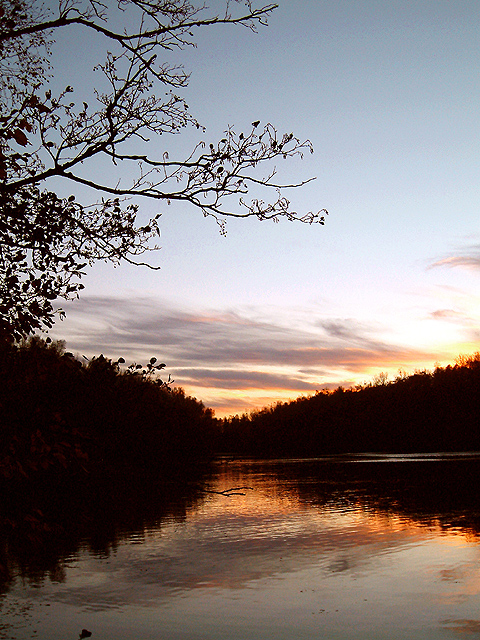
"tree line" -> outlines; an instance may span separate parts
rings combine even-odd
[[[214,424],[213,411],[194,398],[187,396],[182,388],[173,386],[157,374],[166,366],[153,358],[145,367],[136,363],[124,367],[122,358],[115,362],[101,355],[83,363],[65,350],[65,343],[31,337],[18,343],[0,343],[0,481],[10,483],[77,478],[82,483],[87,476],[128,475],[128,471],[167,474],[175,467],[184,468],[195,461],[211,454]]]
[[[385,375],[380,375],[371,383],[348,389],[339,386],[335,391],[322,390],[309,397],[300,397],[290,402],[280,402],[258,411],[225,419],[222,424],[222,445],[224,451],[239,455],[266,456],[309,456],[353,452],[397,452],[480,451],[480,352],[468,356],[460,356],[453,366],[437,367],[432,371],[418,371],[411,375],[401,373],[390,383]]]
[[[0,481],[7,484],[64,478],[77,481],[111,475],[124,478],[139,473],[166,476],[176,470],[182,472],[199,461],[206,461],[221,453],[259,457],[304,456],[356,452],[397,452],[480,451],[480,352],[457,358],[456,365],[415,372],[411,375],[399,374],[393,382],[380,375],[373,382],[348,389],[325,390],[238,416],[216,419],[212,410],[160,376],[166,365],[152,358],[146,366],[134,363],[127,366],[122,357],[115,362],[101,355],[83,362],[66,351],[63,341],[54,342],[34,336],[16,343],[0,342]]]

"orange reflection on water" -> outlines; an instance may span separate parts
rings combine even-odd
[[[47,580],[36,588],[18,584],[12,597],[30,599],[39,611],[44,601],[53,604],[39,636],[62,640],[56,629],[66,629],[60,616],[75,616],[75,626],[93,628],[96,636],[143,640],[153,637],[166,637],[178,640],[197,638],[244,640],[321,637],[338,640],[404,640],[436,640],[446,634],[477,629],[480,600],[480,553],[474,519],[468,520],[433,503],[430,489],[417,483],[409,494],[412,477],[417,477],[418,462],[393,465],[322,462],[237,462],[219,463],[201,500],[188,508],[182,517],[172,517],[144,532],[132,531],[130,537],[121,539],[110,556],[94,557],[86,551],[65,565],[64,583]],[[429,461],[429,472],[435,482],[439,467]]]

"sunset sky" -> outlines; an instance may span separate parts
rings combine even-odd
[[[220,235],[216,222],[185,206],[175,208],[153,202],[142,203],[142,216],[161,212],[161,250],[150,258],[162,270],[98,264],[84,277],[85,292],[79,301],[62,304],[68,315],[49,334],[67,341],[67,350],[89,357],[100,354],[140,362],[156,355],[179,385],[222,415],[241,412],[322,389],[365,382],[383,370],[393,379],[400,368],[408,372],[453,363],[456,355],[480,350],[480,3],[476,0],[283,0],[257,35],[242,27],[217,27],[196,33],[198,47],[177,57],[193,75],[185,95],[191,111],[206,128],[205,142],[217,142],[228,125],[247,132],[253,119],[312,141],[316,153],[278,165],[280,177],[290,182],[317,176],[315,181],[287,194],[298,212],[329,210],[325,226],[286,222],[228,221],[226,238]],[[54,51],[55,80],[78,86],[85,68],[95,65],[95,47],[78,34],[63,32]],[[198,131],[161,140],[172,156],[198,139]]]

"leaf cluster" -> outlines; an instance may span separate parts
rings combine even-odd
[[[51,327],[56,317],[54,302],[57,298],[71,299],[77,297],[84,286],[80,281],[88,266],[99,260],[106,260],[116,263],[125,258],[125,253],[136,256],[145,252],[150,238],[158,234],[158,222],[154,220],[146,227],[137,227],[135,223],[137,207],[131,203],[122,207],[119,199],[105,200],[90,209],[76,202],[74,196],[59,198],[53,191],[40,191],[36,186],[29,186],[14,192],[6,191],[0,192],[0,205],[3,213],[0,222],[0,338],[19,338],[44,327]]]

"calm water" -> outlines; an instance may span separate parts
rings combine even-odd
[[[0,594],[0,638],[60,640],[75,640],[84,628],[92,631],[92,640],[191,640],[400,639],[480,638],[480,457],[471,455],[455,456],[365,456],[264,462],[226,461],[217,463],[207,481],[185,491],[152,492],[150,505],[144,495],[111,510],[100,528],[101,513],[109,510],[103,505],[90,520],[94,533],[84,524],[76,542],[61,539],[60,549],[50,548],[46,557],[27,559],[21,546],[10,551],[10,575]],[[245,487],[229,497],[223,492],[236,487]]]

